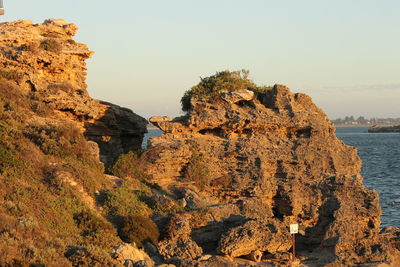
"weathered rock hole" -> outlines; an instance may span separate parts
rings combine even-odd
[[[296,137],[301,138],[310,138],[311,136],[311,132],[312,128],[311,127],[308,127],[300,129],[295,132]]]
[[[242,133],[248,135],[252,135],[253,132],[252,129],[243,129]]]
[[[283,164],[282,160],[278,160],[277,163],[277,168],[274,176],[277,178],[286,179],[287,177],[287,173],[284,171]]]
[[[374,223],[370,218],[368,222],[368,227],[372,229],[376,228],[375,227],[375,224]]]
[[[273,198],[273,206],[272,210],[275,218],[280,219],[278,220],[283,221],[284,217],[293,215],[292,210],[293,212],[293,207],[292,207],[290,199],[283,193],[282,194],[283,189],[279,187],[277,193]]]
[[[232,215],[223,221],[218,222],[214,221],[210,222],[206,225],[199,228],[193,229],[191,233],[191,238],[202,248],[204,253],[215,253],[218,246],[220,240],[223,235],[227,233],[230,229],[244,224],[248,219],[240,215]]]
[[[254,104],[250,101],[242,100],[235,103],[235,104],[241,107],[247,107],[245,106],[250,107],[254,107]]]
[[[191,234],[191,238],[197,243],[197,245],[201,247],[204,253],[213,253],[218,246],[218,243],[222,235],[225,231],[226,229],[224,226],[223,222],[211,222],[207,225],[193,230]]]
[[[224,135],[224,131],[220,128],[215,128],[211,129],[205,129],[198,131],[200,134],[205,135],[212,135],[222,137]]]
[[[48,67],[52,64],[43,60],[37,60],[37,64],[42,66],[43,67]]]
[[[249,260],[256,262],[260,262],[261,261],[263,256],[263,252],[258,250],[256,250],[247,255],[242,256],[238,257],[241,258]]]
[[[256,158],[255,161],[255,165],[259,170],[261,167],[261,159],[260,158]]]
[[[35,85],[29,80],[26,81],[26,82],[28,85],[31,91],[32,92],[36,92],[37,90]]]
[[[378,253],[376,252],[382,253],[383,251],[382,246],[379,244],[372,246],[371,250],[372,250],[373,253]]]

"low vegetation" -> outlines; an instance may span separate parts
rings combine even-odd
[[[145,180],[147,177],[143,171],[144,165],[138,154],[140,153],[131,151],[126,154],[121,155],[115,163],[111,168],[110,170],[112,174],[121,178],[129,177],[140,180]]]
[[[225,71],[217,72],[215,75],[201,79],[200,83],[188,90],[181,99],[181,105],[183,111],[187,111],[191,110],[191,100],[193,97],[200,98],[205,98],[211,101],[215,101],[217,98],[217,96],[223,92],[235,91],[244,89],[253,91],[258,94],[261,94],[267,90],[269,90],[273,87],[263,86],[257,86],[249,77],[249,71],[245,70],[235,71],[229,71]]]
[[[63,48],[61,43],[55,39],[45,39],[40,43],[39,47],[44,50],[47,51],[55,53],[61,53],[62,49]]]
[[[110,178],[104,174],[104,167],[93,154],[92,148],[77,127],[60,119],[49,104],[45,102],[39,92],[26,93],[17,86],[22,75],[16,71],[0,70],[0,77],[0,266],[88,266],[105,265],[114,266],[119,263],[111,256],[112,249],[122,242],[134,242],[140,247],[146,242],[157,243],[160,235],[157,225],[151,219],[158,216],[170,217],[183,211],[184,206],[160,188],[152,184],[144,171],[146,160],[150,160],[155,154],[132,152],[122,155],[107,171],[117,177]],[[211,99],[223,91],[246,89],[262,92],[268,88],[258,87],[248,79],[248,71],[232,72],[225,71],[204,79],[196,86],[186,93],[182,101],[185,110],[190,110],[190,98],[203,96]],[[211,176],[205,155],[199,153],[193,143],[192,157],[183,171],[183,179],[194,184],[201,190],[217,187],[229,187],[232,182],[228,176],[216,178]],[[74,90],[70,84],[61,82],[48,85],[48,91],[55,93],[62,91],[69,93]],[[61,46],[49,39],[41,43],[40,48],[50,52],[60,52]],[[21,51],[29,51],[29,47],[20,47]]]
[[[39,43],[25,43],[27,44],[23,44],[17,48],[21,51],[30,52],[34,54],[37,54],[39,50]]]
[[[47,89],[50,93],[54,93],[59,91],[63,91],[69,94],[72,94],[74,90],[72,84],[68,82],[63,82],[61,83],[57,83],[49,84]]]
[[[16,81],[20,79],[21,79],[23,74],[19,72],[16,70],[1,70],[0,68],[0,78],[8,80]]]
[[[137,246],[142,247],[145,242],[150,242],[154,244],[157,244],[159,237],[159,231],[157,226],[152,220],[145,216],[132,215],[124,218],[122,226],[119,230],[119,236],[126,242],[130,243],[134,242]]]
[[[146,177],[140,169],[140,162],[137,154],[129,153],[122,156],[113,167],[113,171],[124,181],[119,185],[114,184],[104,173],[104,167],[93,154],[82,133],[72,124],[67,124],[57,121],[39,95],[33,93],[28,95],[20,90],[15,80],[20,75],[15,72],[0,71],[0,78],[0,261],[0,266],[115,266],[120,263],[111,257],[112,248],[125,241],[140,243],[146,240],[157,243],[158,229],[151,219],[159,207],[149,199],[153,199],[151,190],[145,183]]]
[[[199,189],[204,190],[208,188],[210,184],[210,171],[207,165],[207,163],[203,155],[199,153],[193,153],[188,163],[183,170],[183,177],[185,180],[193,182]]]

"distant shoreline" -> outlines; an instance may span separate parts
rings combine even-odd
[[[374,127],[372,126],[379,127],[390,127],[397,126],[397,124],[334,124],[335,127]]]
[[[371,127],[375,126],[382,127],[389,127],[396,126],[396,124],[375,124],[377,125],[371,124],[334,124],[335,127]],[[159,128],[154,125],[150,123],[147,125],[147,129],[150,130],[158,130]]]
[[[356,125],[352,124],[334,124],[335,127],[372,127],[372,125],[362,124],[354,124]]]

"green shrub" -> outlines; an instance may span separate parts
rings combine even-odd
[[[87,146],[83,136],[77,128],[72,124],[64,125],[59,125],[48,123],[43,125],[30,125],[25,128],[24,131],[25,136],[27,137],[41,149],[44,154],[61,156],[72,155],[82,156]]]
[[[82,212],[75,214],[73,217],[76,224],[82,231],[82,235],[84,236],[91,235],[95,235],[101,232],[108,232],[113,234],[114,230],[109,222],[105,221],[104,218],[98,216],[91,211],[82,211]]]
[[[71,83],[67,82],[63,82],[61,83],[53,83],[48,85],[47,89],[52,93],[57,93],[59,91],[63,91],[70,94],[74,91],[74,89]]]
[[[49,108],[48,104],[44,103],[45,102],[35,100],[31,102],[31,107],[30,107],[32,111],[36,113],[37,115],[42,116],[50,116],[52,113],[53,112],[52,109]]]
[[[89,194],[94,195],[96,191],[107,188],[111,188],[112,183],[104,174],[104,168],[102,164],[95,159],[90,156],[92,155],[88,155],[85,157],[81,156],[73,157],[68,157],[65,164],[63,165],[63,169],[71,173],[77,182],[79,182]]]
[[[16,81],[20,80],[23,76],[24,75],[16,70],[0,70],[0,78],[3,78],[7,80],[11,80]]]
[[[151,212],[147,205],[139,200],[137,194],[133,190],[126,186],[122,185],[114,190],[107,193],[104,200],[104,207],[106,211],[110,216],[125,217],[133,215],[138,215],[138,214],[146,216],[150,215]]]
[[[13,132],[13,130],[10,130],[8,125],[0,122],[0,174],[5,174],[16,177],[22,173],[27,166],[28,168],[27,162],[19,157],[18,151],[14,142],[17,137]]]
[[[123,222],[123,226],[117,231],[122,240],[129,243],[135,242],[138,247],[142,247],[144,241],[150,241],[154,244],[158,244],[158,239],[160,234],[157,226],[152,220],[147,217],[143,216],[138,216],[134,215],[130,216],[124,218]]]
[[[84,266],[91,266],[95,267],[108,266],[119,266],[118,261],[112,258],[110,254],[102,248],[96,246],[90,245],[86,247],[80,247],[70,246],[68,250],[65,254],[65,257],[71,262],[73,267]]]
[[[183,176],[185,180],[191,181],[193,182],[202,190],[206,189],[210,182],[210,171],[208,167],[208,165],[203,155],[197,153],[193,153],[188,163],[183,170]]]
[[[121,178],[124,178],[129,177],[141,180],[145,180],[147,177],[143,170],[143,164],[140,159],[136,153],[131,151],[126,154],[121,155],[116,162],[111,168],[110,170],[112,174]]]
[[[231,186],[233,181],[232,182],[232,177],[231,177],[228,175],[224,175],[211,181],[211,186],[216,187],[227,188]]]
[[[23,91],[17,86],[15,82],[20,78],[12,76],[16,75],[9,73],[5,76],[11,79],[9,80],[0,77],[0,120],[5,121],[1,116],[6,116],[5,112],[9,111],[8,116],[11,119],[16,120],[20,120],[17,122],[22,122],[22,119],[27,117],[28,113],[26,109],[30,107],[30,100],[26,96]],[[2,75],[0,69],[0,76]]]
[[[29,45],[28,44],[24,44],[20,46],[19,49],[21,51],[29,51],[30,49],[29,50]]]
[[[28,44],[22,44],[19,48],[20,51],[24,51],[29,52],[35,53],[34,54],[38,52],[39,45],[36,43],[30,43]]]
[[[8,149],[0,144],[0,174],[2,174],[8,170],[12,166],[17,162],[16,156],[16,152],[10,149]]]
[[[184,208],[177,203],[177,202],[172,200],[165,196],[161,195],[152,195],[142,190],[139,190],[135,192],[137,195],[139,200],[144,203],[152,210],[153,214],[158,215],[165,215],[170,213],[174,213],[181,212]]]
[[[234,91],[245,89],[253,91],[258,94],[265,92],[267,90],[269,90],[273,87],[258,86],[248,78],[249,71],[245,70],[235,71],[230,71],[226,70],[226,71],[217,72],[215,75],[201,79],[200,83],[184,93],[184,95],[181,99],[182,110],[187,111],[191,110],[191,98],[194,97],[200,98],[199,97],[205,98],[212,101],[215,101],[216,97],[223,92]]]
[[[39,124],[29,124],[34,110],[41,113],[42,107],[35,106],[34,103],[42,104],[38,92],[29,95],[13,81],[21,75],[16,72],[0,70],[0,77],[0,225],[0,266],[71,266],[71,262],[64,256],[68,244],[83,248],[87,253],[71,255],[72,263],[76,266],[115,265],[109,254],[112,247],[121,241],[110,223],[88,207],[91,203],[86,194],[82,194],[80,186],[89,194],[93,196],[96,191],[112,189],[113,184],[104,175],[102,166],[92,154],[84,137],[74,124],[59,124],[55,123]],[[148,210],[146,205],[138,201],[129,212]],[[119,201],[124,201],[122,196]],[[118,211],[124,211],[121,207]]]
[[[44,50],[47,51],[56,53],[60,53],[62,50],[62,46],[59,41],[58,41],[55,39],[46,39],[41,42],[39,47]]]

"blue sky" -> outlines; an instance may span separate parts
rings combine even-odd
[[[112,1],[76,0],[63,1],[45,0],[4,0],[7,15],[0,18],[7,21],[26,19],[39,23],[48,18],[61,18],[78,25],[79,31],[75,39],[86,44],[96,53],[88,62],[88,90],[93,97],[128,107],[145,118],[154,115],[180,115],[179,101],[185,90],[198,83],[200,78],[222,70],[249,69],[255,83],[269,85],[277,83],[288,85],[294,92],[303,92],[311,95],[316,103],[332,118],[348,115],[372,117],[400,117],[400,0],[282,0],[278,1],[260,0],[129,0]]]

